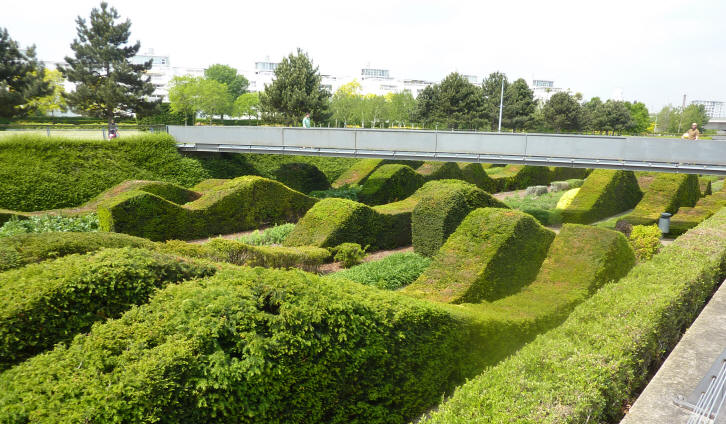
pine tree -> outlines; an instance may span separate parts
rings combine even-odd
[[[30,46],[24,53],[20,48],[17,42],[9,37],[8,29],[0,28],[0,116],[9,118],[23,116],[34,110],[32,100],[51,94],[52,90],[49,83],[43,80],[44,69],[35,56],[35,46]]]
[[[81,114],[107,119],[110,128],[115,116],[128,116],[133,113],[147,111],[157,106],[159,102],[154,102],[147,100],[155,89],[146,73],[151,67],[151,61],[141,64],[131,64],[130,59],[138,53],[141,44],[137,41],[133,46],[128,44],[131,23],[128,19],[124,22],[116,23],[120,16],[115,8],[109,8],[107,2],[101,2],[100,9],[94,8],[90,15],[90,26],[80,15],[76,20],[78,38],[73,41],[71,48],[75,53],[75,57],[65,57],[68,66],[58,67],[67,79],[77,85],[75,91],[65,95],[67,103],[75,110]]]

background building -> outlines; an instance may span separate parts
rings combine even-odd
[[[545,103],[556,93],[564,91],[563,89],[554,86],[554,81],[550,80],[545,80],[533,79],[529,87],[533,90],[535,100]]]
[[[716,101],[697,100],[693,100],[690,104],[699,105],[703,105],[705,109],[706,113],[710,119],[719,118],[726,118],[726,102]]]

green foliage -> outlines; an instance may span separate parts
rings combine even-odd
[[[566,92],[559,92],[552,95],[543,108],[544,117],[547,123],[555,132],[576,131],[582,129],[583,119],[583,115],[582,108],[575,97]]]
[[[496,184],[492,178],[486,173],[481,163],[461,162],[458,165],[462,174],[461,179],[476,185],[479,188],[489,193],[493,193],[496,192]]]
[[[177,151],[175,141],[169,135],[156,134],[152,135],[123,137],[113,142],[104,141],[63,139],[40,136],[14,136],[0,140],[0,179],[5,183],[0,186],[0,207],[21,211],[39,211],[80,205],[107,189],[126,180],[132,179],[168,181],[185,186],[191,186],[208,177],[205,171],[196,161],[180,156]]]
[[[701,196],[705,196],[710,195],[713,193],[712,188],[712,181],[710,178],[702,177],[699,176],[698,180],[699,182],[699,186],[701,194]]]
[[[342,198],[356,201],[358,200],[358,196],[362,188],[360,185],[353,185],[351,186],[345,185],[338,188],[334,188],[326,190],[318,190],[312,191],[308,194],[312,197],[319,198],[326,198],[332,197],[335,198]]]
[[[152,240],[189,239],[208,237],[212,235],[232,233],[260,227],[264,225],[295,221],[307,211],[317,200],[306,196],[279,183],[265,178],[254,176],[243,176],[211,188],[195,201],[180,205],[153,194],[137,190],[128,191],[99,204],[98,213],[101,230],[119,232],[144,237]]]
[[[682,334],[699,313],[716,286],[723,280],[723,264],[726,259],[726,211],[721,211],[672,243],[650,260],[639,264],[625,277],[616,284],[605,285],[589,299],[578,306],[562,325],[537,338],[516,353],[462,386],[427,419],[425,424],[477,422],[533,422],[550,423],[619,422],[623,413],[622,405],[631,404]],[[482,401],[482,393],[486,393],[486,402]]]
[[[469,213],[475,209],[483,207],[507,208],[506,205],[472,184],[454,180],[441,180],[441,184],[429,186],[426,194],[421,194],[418,203],[413,210],[411,221],[412,233],[412,242],[415,252],[424,256],[430,257],[434,255]]]
[[[284,184],[294,190],[304,193],[308,193],[315,190],[326,190],[331,187],[325,175],[316,167],[308,163],[293,163],[282,163],[279,168],[274,171],[274,179]]]
[[[124,248],[104,250],[87,256],[73,255],[42,264],[35,264],[0,274],[0,353],[0,369],[4,369],[41,352],[60,342],[69,341],[74,335],[88,330],[93,323],[120,316],[122,312],[137,304],[145,303],[156,290],[169,284],[214,274],[215,267],[187,263],[175,258],[139,249]]]
[[[516,131],[532,128],[537,103],[534,98],[534,94],[524,79],[520,78],[507,85],[505,89],[502,116],[502,126]]]
[[[656,223],[661,213],[666,212],[673,214],[677,212],[680,206],[694,206],[701,196],[698,178],[695,174],[682,174],[658,173],[649,185],[645,188],[643,197],[632,212],[623,218],[633,225],[648,225]]]
[[[0,238],[25,233],[64,232],[89,232],[98,231],[98,218],[96,214],[89,214],[75,217],[68,217],[51,215],[31,216],[26,219],[12,219],[4,223],[0,228]]]
[[[514,293],[534,279],[554,237],[554,233],[538,224],[532,217],[519,211],[495,208],[481,208],[473,211],[466,217],[446,241],[435,256],[431,265],[415,282],[403,289],[406,294],[445,303],[475,303],[485,300],[491,301]]]
[[[44,81],[44,69],[42,65],[37,59],[35,53],[35,46],[30,46],[23,52],[18,42],[10,38],[8,31],[4,28],[0,28],[0,117],[9,118],[26,115],[36,109],[38,105],[32,103],[35,99],[52,94],[52,88],[48,81]]]
[[[584,183],[584,179],[569,179],[566,181],[570,186],[572,188],[576,188],[581,187]]]
[[[380,166],[385,162],[381,159],[363,159],[357,161],[340,175],[332,184],[333,188],[339,188],[347,185],[351,185],[355,184],[359,185],[364,183],[367,178]]]
[[[93,327],[88,335],[77,336],[69,346],[58,345],[53,351],[34,357],[0,375],[0,421],[91,422],[196,422],[281,423],[304,422],[349,423],[406,423],[431,407],[465,375],[471,374],[471,361],[480,347],[470,324],[435,305],[342,280],[322,279],[304,272],[241,268],[227,271],[203,281],[168,286],[146,304],[132,309],[119,318]]]
[[[558,202],[566,192],[561,191],[557,192],[552,192],[537,196],[530,195],[522,197],[518,195],[509,196],[503,199],[504,203],[511,208],[520,210],[535,217],[541,224],[549,226],[557,225],[561,223],[561,214],[557,207]]]
[[[435,123],[442,128],[463,129],[473,129],[480,128],[484,122],[482,114],[484,105],[481,89],[467,80],[463,75],[455,72],[446,76],[439,84],[435,84],[424,90],[424,97],[420,99],[417,111],[418,118],[426,123]]]
[[[506,165],[508,166],[487,169],[488,173],[493,179],[496,185],[496,191],[506,191],[524,189],[531,186],[538,185],[547,185],[552,179],[552,173],[548,167],[542,167],[523,165]]]
[[[172,111],[170,103],[160,103],[158,109],[148,114],[137,114],[137,117],[139,125],[151,126],[154,125],[184,125],[187,118],[183,113],[176,113]],[[193,124],[193,122],[186,122],[189,124]]]
[[[252,117],[256,118],[259,116],[260,108],[260,99],[259,92],[253,92],[251,93],[245,93],[236,98],[233,107],[233,112],[236,116],[243,117]]]
[[[75,84],[75,90],[65,95],[66,101],[71,108],[82,114],[106,119],[110,125],[115,116],[131,116],[133,113],[153,109],[157,103],[146,100],[154,93],[154,87],[146,73],[152,66],[151,61],[141,64],[132,64],[131,60],[140,50],[140,42],[128,44],[131,23],[128,19],[123,22],[115,23],[120,17],[116,9],[102,1],[99,8],[92,8],[89,22],[79,16],[76,21],[77,25],[77,37],[70,46],[74,53],[74,57],[65,57],[66,66],[59,67],[65,78]]]
[[[458,165],[454,162],[427,161],[417,168],[416,172],[420,174],[424,177],[424,181],[428,181],[444,179],[463,179],[463,174]]]
[[[632,246],[636,256],[639,261],[645,261],[650,259],[657,253],[661,246],[660,237],[661,239],[661,231],[657,225],[652,225],[648,226],[642,225],[634,225],[629,236],[629,240]]]
[[[2,245],[0,245],[0,273],[7,270],[19,267],[21,266],[20,258],[17,251],[13,248]]]
[[[387,164],[379,167],[371,174],[365,182],[359,195],[359,199],[363,202],[370,205],[379,205],[404,199],[412,194],[424,184],[424,177],[407,165],[393,164]]]
[[[638,183],[632,171],[611,170],[597,169],[586,178],[582,186],[570,205],[562,211],[562,222],[587,224],[618,214],[634,207],[640,200],[642,196]]]
[[[339,271],[329,275],[325,278],[341,278],[376,287],[385,290],[395,290],[404,287],[417,279],[424,270],[429,266],[431,259],[422,256],[415,253],[395,253],[380,260],[358,265],[346,270]]]
[[[237,70],[227,65],[215,64],[204,70],[204,77],[210,79],[225,85],[230,98],[233,102],[235,100],[246,92],[250,82],[242,75],[237,73]]]
[[[334,256],[334,260],[338,262],[342,262],[342,266],[345,268],[349,268],[356,265],[360,264],[363,260],[366,254],[367,246],[364,249],[360,244],[354,243],[341,243],[341,244],[329,249]]]
[[[286,224],[278,225],[266,229],[262,231],[256,230],[252,233],[241,237],[237,240],[244,243],[256,246],[282,244],[286,237],[291,233],[295,226],[295,224],[287,223]]]
[[[677,236],[682,234],[694,227],[717,212],[726,205],[726,192],[721,191],[717,191],[710,195],[703,197],[696,203],[695,207],[681,207],[676,214],[672,216],[670,223],[669,236]]]

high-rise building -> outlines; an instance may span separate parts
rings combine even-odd
[[[719,118],[726,118],[726,102],[718,101],[694,100],[690,104],[697,105],[703,105],[705,109],[707,115],[710,119]]]

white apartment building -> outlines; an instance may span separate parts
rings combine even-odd
[[[718,101],[697,100],[693,100],[690,104],[699,105],[703,105],[705,109],[707,115],[710,119],[719,118],[726,118],[726,102]]]
[[[533,79],[531,82],[530,87],[533,91],[534,96],[535,100],[545,103],[556,93],[566,91],[562,89],[554,86],[554,81],[548,80]]]
[[[170,57],[163,55],[155,55],[153,49],[149,49],[144,53],[135,56],[129,61],[134,64],[142,64],[152,60],[152,67],[147,73],[151,78],[151,82],[155,88],[152,98],[157,99],[162,99],[162,101],[168,101],[168,93],[170,80],[177,76],[185,76],[204,77],[204,68],[178,67],[171,66]]]

